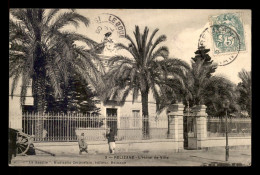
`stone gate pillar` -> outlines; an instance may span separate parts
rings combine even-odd
[[[207,119],[206,106],[204,105],[197,105],[199,106],[194,106],[192,109],[193,114],[196,118],[196,127],[197,145],[197,149],[202,149],[200,148],[204,147],[206,139],[207,139],[207,122],[206,117]]]
[[[181,103],[177,104],[175,104],[171,105],[168,109],[168,138],[172,139],[176,142],[178,146],[176,147],[179,149],[183,149],[184,144],[183,133],[183,115],[184,105]]]

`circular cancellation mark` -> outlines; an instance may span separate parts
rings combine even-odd
[[[239,36],[235,30],[227,26],[223,25],[213,25],[204,29],[199,38],[198,43],[198,48],[202,46],[206,48],[211,50],[211,54],[210,55],[213,61],[217,63],[218,63],[219,66],[224,66],[229,64],[233,62],[237,57],[239,53],[241,44],[240,41]]]

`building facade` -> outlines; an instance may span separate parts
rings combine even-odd
[[[113,123],[117,128],[121,126],[120,125],[121,118],[130,118],[136,120],[142,120],[142,112],[141,93],[138,98],[138,99],[132,102],[132,92],[130,92],[124,102],[108,101],[104,102],[96,98],[96,106],[100,109],[100,113],[102,117],[113,117],[115,121]],[[9,85],[9,118],[10,127],[16,129],[22,129],[22,112],[29,111],[29,112],[33,110],[33,105],[32,88],[30,87],[28,88],[25,103],[22,107],[20,104],[21,80],[20,80],[12,98],[11,95],[11,86],[12,80],[10,80]],[[104,66],[103,73],[109,72],[108,62],[109,58],[116,54],[116,50],[111,48],[111,44],[110,42],[109,47],[106,43],[105,46],[100,54],[98,54],[102,61]],[[156,117],[165,118],[167,117],[166,110],[158,114],[156,111],[156,102],[153,96],[150,92],[148,99],[148,103],[149,117],[152,118]],[[131,126],[135,127],[135,124],[131,124]],[[139,125],[141,126],[141,121]]]

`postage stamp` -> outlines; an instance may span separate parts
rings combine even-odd
[[[214,52],[210,55],[215,62],[218,63],[219,66],[223,66],[229,64],[234,61],[237,57],[240,51],[240,39],[238,34],[231,28],[224,25],[212,25],[214,26],[210,26],[205,29],[204,29],[199,38],[198,45],[198,47],[203,46],[213,51]]]
[[[209,18],[210,22],[210,25],[214,27],[210,28],[212,29],[212,39],[214,47],[214,54],[221,54],[237,52],[237,48],[239,44],[239,51],[246,51],[245,34],[242,20],[241,15],[240,13],[225,13],[227,14],[222,14],[214,16],[210,16]],[[239,43],[238,41],[236,35],[235,37],[236,33],[239,39]]]

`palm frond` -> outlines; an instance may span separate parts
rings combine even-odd
[[[11,94],[10,94],[13,99],[14,91],[16,88],[20,77],[22,72],[22,69],[21,68],[17,70],[15,75],[13,77],[11,88]]]
[[[132,66],[128,64],[130,63],[125,62],[125,64],[123,61],[122,63],[112,68],[112,70],[115,70],[115,76],[114,74],[115,79],[117,79],[121,77],[124,78],[129,77],[130,71],[131,73]]]
[[[133,61],[130,59],[124,56],[120,55],[118,55],[111,57],[108,61],[108,66],[111,66],[115,64],[113,63],[118,63],[123,64],[124,63],[133,64]]]
[[[126,88],[121,92],[121,96],[119,101],[123,101],[124,102],[129,94],[129,93],[131,90],[132,89],[128,86],[126,86]]]
[[[159,30],[158,28],[156,29],[155,29],[151,35],[149,40],[146,46],[147,50],[146,48],[146,52],[145,55],[147,55],[150,49],[153,44],[152,45],[152,41],[155,35]]]
[[[106,88],[105,87],[104,81],[102,77],[102,75],[97,69],[94,63],[89,59],[88,59],[86,55],[80,51],[76,52],[80,55],[82,56],[78,58],[73,61],[72,63],[75,67],[76,69],[80,71],[81,74],[84,74],[83,77],[84,79],[85,77],[86,82],[90,81],[89,83],[93,85],[95,89],[102,93],[102,90]],[[84,73],[83,72],[84,69]]]
[[[121,43],[116,43],[115,46],[115,48],[120,49],[118,50],[123,49],[127,51],[133,55],[134,55],[133,51],[127,46],[125,44]]]
[[[60,84],[62,81],[62,79],[59,74],[60,71],[55,70],[58,68],[54,67],[54,66],[50,61],[46,66],[47,72],[47,76],[49,77],[51,84],[52,88],[53,86],[54,91],[54,95],[56,99],[62,97],[62,91],[60,85]]]
[[[11,10],[10,11],[11,15],[13,16],[20,21],[19,24],[25,26],[26,28],[25,27],[25,31],[27,27],[27,31],[34,32],[32,24],[28,18],[31,16],[28,16],[28,10],[30,9],[25,10],[27,9],[13,9]],[[8,19],[11,20],[11,19],[12,18]]]
[[[89,25],[89,19],[77,13],[71,12],[66,12],[61,14],[57,17],[57,18],[55,22],[50,27],[50,31],[58,30],[59,29],[69,24],[71,24],[77,28],[79,24],[79,22],[83,22],[86,27]]]
[[[60,10],[61,9],[51,9],[48,14],[46,19],[45,24],[48,25],[49,23],[53,18]]]
[[[89,83],[89,85],[95,89],[98,94],[102,94],[103,90],[104,90],[104,86],[102,86],[102,85],[99,81],[94,78],[96,77],[92,77],[94,76],[90,74],[91,72],[86,71],[84,68],[84,67],[77,65],[79,64],[72,63],[72,65],[74,69],[81,77],[85,82]]]
[[[156,101],[156,111],[158,111],[159,107],[159,102],[161,93],[159,93],[159,88],[156,88],[156,84],[153,79],[153,76],[152,78],[149,71],[148,74],[148,78],[147,76],[148,82],[148,84],[152,91],[152,93],[154,97],[154,98]]]
[[[82,41],[92,48],[94,48],[98,43],[91,39],[83,35],[75,33],[67,32],[62,32],[62,34],[66,35],[64,36],[68,38],[68,40],[73,41]]]
[[[158,48],[152,55],[150,60],[153,60],[157,58],[157,57],[161,57],[165,59],[167,59],[169,54],[169,51],[167,47],[165,46],[161,46],[163,47]]]
[[[11,18],[9,21],[9,40],[10,42],[14,42],[15,40],[19,40],[23,42],[28,43],[32,38],[33,40],[33,37],[31,33],[26,31],[25,29],[24,31],[24,27],[20,24],[22,23],[14,22]]]
[[[142,51],[141,49],[142,55],[143,59],[144,57],[144,62],[146,62],[146,51],[147,47],[146,49],[146,43],[149,31],[148,27],[145,27],[143,34],[142,36],[141,34],[142,39],[141,37],[142,41],[141,47]]]
[[[153,53],[153,51],[156,47],[158,45],[162,42],[166,41],[166,37],[167,39],[166,35],[162,35],[158,37],[152,46],[148,53],[147,60],[148,62],[151,58],[151,54]]]
[[[133,32],[137,43],[138,52],[142,51],[141,50],[141,36],[139,26],[135,26],[135,31]]]
[[[131,69],[131,71],[129,75],[130,81],[131,82],[133,83],[135,81],[137,72],[137,69],[133,66]]]
[[[174,67],[174,68],[181,67],[182,67],[187,70],[191,70],[191,68],[188,63],[180,59],[174,58],[170,58],[166,60],[165,61],[169,68]]]
[[[32,74],[31,70],[33,69],[31,69],[32,63],[30,66],[30,64],[28,65],[24,65],[28,68],[23,68],[22,77],[21,75],[22,79],[21,91],[20,95],[21,93],[20,104],[23,105],[24,105],[25,101],[25,98],[27,94],[27,90],[30,84]]]
[[[129,50],[130,48],[132,52],[130,52],[133,56],[136,61],[138,62],[139,60],[138,59],[140,55],[139,56],[139,52],[138,49],[136,45],[132,39],[129,35],[126,35],[126,39],[127,39],[131,42],[131,46],[128,47],[130,47]]]
[[[247,71],[244,69],[242,69],[238,74],[238,76],[241,80],[246,89],[249,89],[247,90],[251,91],[251,72]]]
[[[138,99],[139,95],[139,88],[138,87],[134,87],[133,89],[132,102],[133,103]]]

